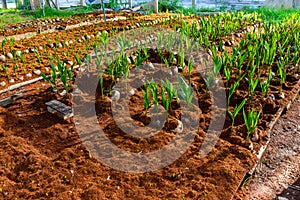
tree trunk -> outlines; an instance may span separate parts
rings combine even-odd
[[[192,8],[194,8],[195,10],[196,6],[196,0],[192,0]]]
[[[7,4],[6,0],[2,0],[2,8],[7,9]]]
[[[154,0],[154,12],[157,13],[158,13],[158,0]]]

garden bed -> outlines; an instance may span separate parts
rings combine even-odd
[[[42,19],[25,22],[21,23],[8,25],[4,26],[2,31],[1,32],[0,36],[12,36],[27,33],[34,33],[48,31],[51,29],[57,30],[61,29],[61,30],[73,25],[91,23],[89,24],[100,22],[98,21],[104,20],[104,16],[103,11],[96,11],[86,14],[77,14],[67,18],[58,18]],[[112,11],[107,11],[107,19],[108,19],[119,17],[132,18],[142,15],[138,13],[128,12],[120,13]]]
[[[200,45],[206,47],[202,52],[204,57],[214,63],[211,71],[204,68],[192,66],[189,59],[191,54],[187,53],[183,56],[178,52],[150,47],[145,49],[131,48],[124,56],[116,54],[118,47],[111,44],[107,46],[100,42],[100,50],[110,51],[110,55],[117,55],[113,58],[123,64],[118,70],[118,62],[108,65],[96,63],[98,52],[90,54],[92,46],[103,37],[115,42],[117,37],[113,38],[113,31],[122,28],[133,30],[127,32],[126,38],[132,41],[145,42],[143,38],[150,38],[150,43],[168,41],[168,37],[161,36],[148,30],[144,33],[134,31],[139,25],[140,21],[157,33],[151,19],[128,20],[120,22],[108,22],[103,26],[87,26],[85,30],[78,28],[37,37],[35,41],[21,40],[19,48],[24,52],[30,46],[38,47],[46,38],[52,40],[50,46],[57,37],[62,38],[68,35],[68,41],[76,41],[76,48],[85,50],[80,53],[72,51],[66,56],[66,51],[72,49],[72,45],[61,45],[56,54],[63,62],[56,61],[54,65],[65,71],[72,69],[76,73],[63,84],[57,84],[53,78],[57,71],[49,58],[42,55],[40,60],[31,57],[17,73],[13,71],[15,62],[7,62],[9,75],[26,77],[28,69],[38,78],[41,72],[49,75],[48,83],[42,81],[0,94],[1,99],[20,92],[24,93],[0,111],[0,152],[1,156],[0,187],[3,198],[68,199],[177,199],[181,198],[192,199],[232,199],[246,174],[254,168],[264,147],[270,139],[269,132],[278,117],[299,92],[299,68],[297,64],[297,49],[299,45],[297,37],[287,41],[283,38],[263,33],[272,31],[272,26],[260,27],[255,16],[243,20],[233,25],[229,25],[234,16],[224,15],[215,18],[185,18],[187,24],[179,18],[169,18],[155,22],[154,24],[164,24],[163,28],[176,30],[201,41]],[[131,173],[119,171],[102,163],[97,154],[99,151],[114,161],[119,156],[105,150],[106,144],[102,142],[94,132],[81,132],[83,127],[95,127],[94,121],[90,121],[89,108],[94,110],[98,125],[113,144],[125,151],[136,153],[146,153],[161,149],[183,132],[178,128],[182,122],[185,128],[197,121],[196,127],[188,129],[194,140],[175,162],[154,171],[142,169],[145,173]],[[135,130],[127,122],[131,120],[140,127],[144,127],[151,123],[149,110],[155,103],[154,95],[146,101],[145,91],[150,93],[157,86],[158,95],[157,100],[167,111],[163,113],[167,120],[157,134],[147,138],[134,137],[121,129],[117,124],[125,124],[127,130]],[[181,106],[185,105],[170,97],[169,88],[160,82],[164,78],[180,75],[187,80],[186,86],[191,85],[197,100],[192,102],[193,112],[189,111],[186,118]],[[149,68],[140,68],[142,74],[155,70],[153,83],[145,81],[138,87],[132,90],[114,87],[121,78],[120,74],[126,74],[126,70],[134,71],[141,65]],[[209,124],[225,115],[225,122],[215,144],[206,156],[201,156],[198,151],[207,138],[211,137]],[[45,103],[54,99],[58,100],[74,108],[75,112],[74,118],[63,120],[48,112]],[[130,116],[114,118],[112,107],[125,113],[126,98],[116,99],[115,93],[130,92],[129,107]],[[226,92],[225,103],[225,107],[217,107],[213,113],[214,94],[220,91]],[[253,130],[244,123],[251,113],[258,115],[256,124]],[[266,46],[283,44],[278,51]],[[90,58],[97,71],[90,71]],[[299,27],[290,27],[290,33],[296,33]],[[6,81],[12,79],[5,74],[0,81]],[[68,61],[77,62],[76,68],[73,64],[62,65]],[[295,48],[287,50],[286,45],[292,43]],[[213,92],[208,90],[210,84],[215,85]],[[288,35],[284,26],[279,32]],[[129,78],[127,84],[133,84],[135,80]],[[148,131],[141,131],[141,135],[149,135]],[[80,61],[84,54],[89,59]],[[89,83],[98,87],[91,90]],[[221,74],[219,80],[214,70]],[[180,90],[183,91],[184,84],[180,83]],[[246,30],[250,24],[253,31]],[[138,37],[134,39],[130,38],[136,33]],[[288,59],[284,59],[285,54],[289,54]],[[213,28],[219,21],[221,25]],[[34,50],[31,54],[39,56]],[[124,165],[126,169],[136,170]],[[65,77],[65,73],[60,73],[61,77]],[[100,78],[104,84],[98,84]],[[78,57],[71,59],[76,53]],[[74,92],[68,97],[64,95]],[[183,94],[173,94],[178,97]],[[60,93],[65,89],[67,93]],[[186,48],[192,45],[187,43]],[[60,91],[55,93],[52,89]],[[236,113],[237,108],[242,108]],[[244,33],[240,34],[240,28]],[[30,44],[25,47],[26,42]]]

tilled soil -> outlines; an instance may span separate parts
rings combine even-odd
[[[182,198],[197,199],[206,198],[215,199],[222,197],[229,200],[236,190],[236,186],[254,163],[255,159],[251,151],[237,145],[233,145],[224,140],[219,140],[211,153],[203,159],[199,159],[197,143],[201,142],[204,134],[203,130],[196,136],[195,143],[176,162],[160,170],[139,174],[120,172],[104,165],[98,160],[85,148],[76,132],[74,122],[70,121],[64,121],[47,112],[44,102],[54,98],[68,104],[70,103],[54,94],[39,83],[31,87],[26,95],[7,108],[1,108],[1,133],[0,137],[1,149],[1,168],[0,177],[1,198],[8,199],[44,199],[48,198],[57,199],[161,199],[169,198],[174,199]]]
[[[262,109],[264,113],[259,122],[259,141],[253,142],[254,146],[252,152],[247,141],[247,131],[241,114],[237,116],[235,128],[231,130],[231,121],[227,115],[225,125],[218,141],[208,155],[203,158],[199,156],[199,149],[205,139],[209,134],[206,132],[209,122],[212,118],[210,111],[212,102],[206,95],[204,82],[194,70],[191,75],[191,81],[199,99],[198,105],[201,112],[197,114],[199,118],[199,125],[196,130],[191,130],[195,139],[186,151],[182,152],[182,156],[170,165],[154,171],[143,173],[132,173],[119,171],[106,166],[96,155],[97,151],[104,151],[108,157],[114,158],[113,154],[107,151],[101,141],[93,144],[95,149],[84,143],[93,137],[97,138],[94,133],[85,134],[79,133],[76,117],[65,121],[60,119],[55,115],[48,113],[45,104],[48,100],[56,99],[71,106],[74,99],[64,98],[52,92],[48,85],[41,81],[21,89],[26,94],[6,108],[1,108],[0,117],[0,153],[1,157],[0,180],[0,196],[5,199],[45,199],[49,198],[56,199],[180,199],[232,199],[245,174],[252,168],[257,160],[255,154],[268,139],[265,131],[279,109],[283,106],[295,95],[295,90],[300,86],[297,77],[288,72],[287,80],[281,89],[287,98],[280,99],[279,90],[280,86],[278,78],[274,78],[271,83],[269,95],[273,95],[276,100],[265,98],[259,92],[255,94],[252,104],[258,109]],[[138,139],[128,135],[120,130],[113,119],[110,108],[112,103],[107,96],[103,99],[97,94],[98,99],[84,102],[91,105],[90,108],[96,110],[97,118],[100,127],[104,130],[106,135],[115,145],[124,150],[137,153],[157,150],[168,144],[176,135],[173,130],[178,125],[177,121],[180,117],[178,106],[172,104],[173,108],[169,116],[169,121],[160,133],[149,139]],[[80,36],[93,34],[111,27],[118,28],[128,25],[134,25],[137,21],[133,21],[105,23],[106,27],[96,26],[89,26],[88,31],[81,28],[59,32],[51,39],[57,36],[64,39],[69,32],[74,40]],[[143,126],[150,122],[148,118],[144,113],[143,94],[140,88],[131,100],[131,116],[137,125]],[[247,83],[243,79],[238,90],[232,97],[229,107],[230,111],[248,95]],[[25,43],[29,42],[30,46],[39,46],[41,41],[45,41],[46,35],[34,41],[24,40],[18,48],[25,49]],[[28,54],[30,63],[37,63],[34,54]],[[87,124],[88,120],[79,122],[87,126],[96,126],[93,124]],[[0,97],[7,97],[13,93],[8,91]],[[44,70],[39,64],[31,68]],[[63,55],[65,47],[59,50],[59,55]],[[79,48],[87,44],[78,42]],[[126,124],[126,119],[121,119],[121,123]],[[50,63],[42,63],[43,68]],[[21,73],[27,74],[20,68]],[[232,81],[238,77],[232,77]],[[104,82],[109,83],[111,79]]]

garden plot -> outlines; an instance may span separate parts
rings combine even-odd
[[[40,70],[47,82],[38,82],[16,90],[27,92],[11,105],[1,110],[1,132],[0,136],[2,160],[1,193],[7,198],[75,198],[79,199],[110,198],[114,199],[135,198],[150,199],[177,198],[198,199],[231,199],[242,181],[246,173],[252,170],[259,158],[257,155],[270,138],[268,131],[275,119],[299,91],[299,25],[296,17],[292,17],[280,25],[272,24],[262,24],[259,16],[254,14],[241,18],[244,13],[235,13],[203,18],[187,18],[173,17],[145,24],[152,29],[136,29],[139,22],[110,22],[106,24],[114,31],[101,29],[101,33],[91,43],[81,44],[88,40],[93,28],[81,32],[87,33],[85,39],[79,37],[81,29],[67,32],[70,37],[77,37],[76,43],[80,48],[87,49],[85,59],[81,60],[83,54],[78,54],[73,64],[64,65],[64,58],[68,61],[74,52],[61,58],[63,51],[58,51],[54,59],[39,65],[48,66],[50,70]],[[95,126],[90,119],[88,107],[94,111],[97,124],[111,141],[126,152],[145,153],[161,149],[183,134],[191,124],[197,127],[187,130],[195,139],[175,162],[163,168],[141,174],[127,173],[110,168],[99,161],[97,153],[100,146],[107,157],[119,157],[104,149],[106,144],[101,143],[91,144],[98,134],[86,132],[82,135],[80,125]],[[132,121],[127,130],[134,130],[134,126],[145,127],[153,122],[149,119],[155,114],[155,109],[160,109],[163,118],[153,120],[162,125],[162,130],[148,138],[135,137],[122,130],[118,125]],[[207,137],[214,138],[208,130],[215,117],[225,115],[225,121],[216,143],[205,157],[199,156],[199,149]],[[65,121],[48,112],[45,103],[54,99],[73,107],[75,116]],[[192,38],[193,43],[186,41],[182,47],[169,40],[172,36],[159,33],[158,28],[164,28],[185,38]],[[130,75],[145,77],[152,70],[157,71],[153,79],[144,79],[137,88],[127,87],[135,83]],[[225,91],[225,105],[215,108],[214,92]],[[114,112],[118,110],[122,112],[129,109],[130,117],[114,119]],[[118,34],[113,34],[117,27],[127,27],[133,30]],[[3,70],[1,80],[10,79],[13,72]],[[192,48],[201,49],[202,54],[191,59]],[[124,107],[127,94],[130,94],[128,108]],[[141,48],[146,42],[157,45]],[[118,85],[123,79],[125,83],[122,88]],[[206,68],[208,61],[212,62],[212,67]],[[89,82],[97,89],[90,90]],[[108,43],[117,39],[120,43]],[[112,56],[113,59],[106,59],[105,55]],[[150,132],[144,130],[143,134],[147,136]],[[230,46],[225,42],[233,40]],[[179,139],[179,146],[185,142]],[[46,38],[36,38],[42,42]],[[6,92],[3,97],[13,92]],[[246,29],[250,26],[253,31]],[[78,116],[78,111],[83,112]],[[153,164],[158,161],[152,160]]]

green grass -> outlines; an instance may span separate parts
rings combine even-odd
[[[24,12],[15,10],[16,9],[9,9],[3,10],[5,9],[0,9],[0,14],[1,12],[0,19],[0,29],[1,27],[1,30],[4,25],[18,23],[30,20],[33,20],[34,18],[33,16],[27,15]]]
[[[50,18],[59,17],[63,18],[68,17],[75,14],[81,13],[85,13],[90,12],[96,9],[99,9],[99,6],[82,6],[84,7],[79,7],[68,9],[62,10],[58,10],[47,7],[45,9],[45,17],[42,14],[42,9],[34,11],[30,11],[11,9],[0,9],[0,30],[5,25],[18,23],[36,19],[40,18]],[[243,10],[247,13],[251,13],[256,12],[266,21],[271,21],[280,22],[288,17],[292,15],[296,15],[300,16],[300,8],[296,10],[294,9],[278,9],[280,10],[264,8],[253,9],[245,7]],[[191,14],[199,14],[202,12],[214,12],[214,9],[204,8],[201,9],[185,8],[180,4],[180,0],[162,0],[159,5],[160,11],[167,11],[165,10],[186,14],[184,15]]]
[[[28,15],[32,15],[35,18],[47,18],[60,17],[65,18],[63,17],[68,17],[75,14],[91,12],[92,11],[98,7],[92,6],[82,6],[84,7],[69,8],[71,9],[58,10],[47,7],[45,9],[45,17],[43,17],[42,10],[42,9],[37,10],[33,12],[34,11],[28,12],[27,13]]]
[[[84,7],[72,8],[73,9],[58,10],[47,7],[45,9],[45,17],[44,17],[42,13],[42,9],[39,9],[35,11],[18,10],[14,9],[0,9],[0,14],[1,12],[0,19],[0,30],[5,25],[19,23],[23,22],[40,18],[55,18],[56,17],[65,18],[75,14],[91,12],[92,11],[98,7],[92,6],[82,6]]]
[[[256,12],[260,15],[262,16],[263,20],[267,21],[280,22],[292,15],[296,15],[300,16],[300,8],[298,9],[272,9],[263,7],[261,8],[255,9],[245,8],[244,11],[248,12],[246,13],[251,13]]]

